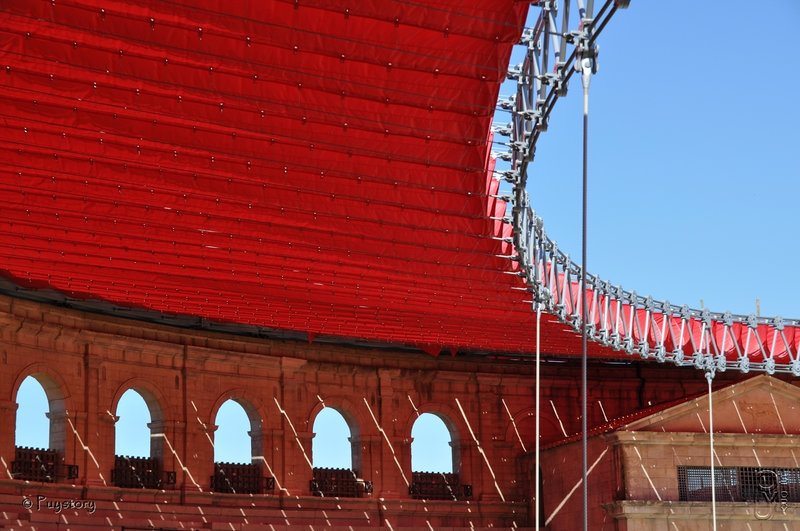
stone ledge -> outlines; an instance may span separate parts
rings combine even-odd
[[[705,525],[712,517],[712,502],[641,501],[631,500],[624,500],[602,506],[609,514],[618,520],[636,520],[681,521],[692,520]],[[717,522],[740,522],[749,521],[753,529],[759,529],[752,525],[763,521],[778,522],[800,522],[800,503],[777,504],[736,502],[717,502],[716,507]]]

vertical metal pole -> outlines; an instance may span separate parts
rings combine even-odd
[[[592,60],[584,57],[581,61],[583,92],[583,167],[582,190],[582,255],[581,278],[581,321],[582,325],[581,390],[582,401],[581,405],[582,431],[582,479],[583,501],[583,530],[588,531],[588,492],[587,409],[587,397],[588,389],[587,376],[588,368],[587,357],[587,317],[588,319],[586,290],[587,254],[587,224],[588,178],[588,93],[592,70]]]
[[[581,365],[582,379],[582,437],[583,531],[588,531],[588,442],[587,438],[588,394],[588,387],[587,376],[588,370],[587,321],[589,313],[587,309],[587,253],[588,199],[588,98],[590,81],[594,68],[594,59],[585,55],[579,55],[580,67],[583,90],[583,168],[582,191],[582,251],[581,284],[582,361]],[[589,52],[589,38],[592,34],[593,0],[588,0],[586,8],[582,15],[582,25],[583,37],[587,40],[582,40],[579,47],[581,52],[585,53]]]
[[[705,374],[708,384],[709,416],[709,433],[710,455],[710,460],[711,464],[710,468],[711,476],[712,512],[712,527],[713,531],[717,531],[716,504],[716,491],[714,453],[714,430],[713,417],[712,394],[712,386],[713,374],[710,370]]]
[[[536,358],[535,381],[535,484],[534,488],[535,494],[535,529],[539,531],[541,524],[540,520],[542,503],[541,504],[540,479],[540,361],[540,330],[541,308],[541,302],[536,302]]]

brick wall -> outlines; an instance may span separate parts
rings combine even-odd
[[[236,399],[250,415],[259,460],[276,482],[276,494],[262,499],[268,505],[303,498],[302,506],[311,510],[324,502],[310,496],[311,469],[305,456],[310,456],[313,420],[324,405],[337,408],[357,431],[354,454],[363,479],[374,482],[374,501],[385,500],[367,512],[375,524],[388,515],[412,525],[420,513],[397,508],[411,503],[406,480],[411,477],[410,432],[418,413],[433,412],[445,418],[456,438],[461,483],[472,485],[473,502],[437,502],[450,525],[526,525],[529,513],[531,467],[525,456],[533,449],[533,363],[478,355],[438,356],[403,349],[358,347],[336,344],[259,338],[185,329],[78,311],[0,295],[0,423],[14,427],[17,390],[23,379],[32,374],[43,384],[51,400],[51,418],[55,434],[50,444],[61,452],[64,462],[80,466],[75,488],[82,496],[115,497],[123,496],[109,486],[114,460],[115,406],[126,389],[137,389],[150,407],[155,444],[151,455],[163,457],[163,469],[175,471],[178,503],[210,504],[220,496],[209,494],[209,479],[214,473],[212,444],[217,410],[227,399]],[[648,364],[591,363],[589,425],[704,388],[704,379],[685,379],[686,370]],[[554,441],[579,431],[579,366],[576,360],[551,360],[543,366],[542,442]],[[14,429],[0,431],[0,466],[8,468],[14,454]],[[615,463],[609,453],[598,463],[596,477],[611,478]],[[0,492],[18,492],[19,481],[0,479]],[[575,457],[562,458],[574,468]]]

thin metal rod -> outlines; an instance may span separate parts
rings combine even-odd
[[[587,357],[587,321],[588,317],[586,292],[587,288],[587,234],[588,170],[588,101],[589,81],[591,77],[591,66],[583,65],[582,79],[583,83],[583,164],[582,187],[582,256],[581,279],[581,325],[582,344],[581,367],[581,408],[582,450],[582,480],[583,502],[583,530],[588,531],[588,492],[587,409],[587,397],[588,389],[587,374],[588,370]]]
[[[715,461],[714,460],[715,453],[714,448],[714,426],[713,421],[712,388],[713,373],[709,371],[705,373],[708,384],[709,432],[710,456],[711,487],[712,501],[712,527],[713,531],[717,531],[716,504]]]
[[[535,484],[534,488],[535,496],[535,529],[538,531],[541,525],[541,510],[543,506],[541,502],[540,483],[540,367],[541,363],[540,354],[540,333],[541,303],[536,302],[536,358],[535,381]]]

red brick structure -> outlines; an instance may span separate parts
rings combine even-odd
[[[242,529],[253,523],[406,527],[524,527],[532,524],[530,452],[533,446],[534,422],[533,365],[524,361],[493,359],[477,356],[436,357],[420,352],[258,338],[192,330],[76,311],[38,302],[1,297],[0,320],[2,347],[0,390],[0,423],[14,426],[17,388],[27,376],[34,376],[43,386],[50,402],[51,446],[60,460],[54,483],[15,479],[14,429],[4,430],[0,438],[2,510],[8,523],[79,522],[84,525],[118,526],[149,514],[159,514],[164,527],[230,525]],[[694,372],[655,365],[597,364],[591,366],[590,427],[654,404],[702,391],[706,382]],[[230,398],[242,405],[250,418],[253,461],[274,484],[274,490],[249,495],[212,492],[214,420],[220,405]],[[151,414],[152,455],[164,471],[175,472],[174,485],[165,482],[155,489],[113,487],[116,403],[128,388],[143,395]],[[312,495],[312,428],[315,415],[326,405],[341,412],[350,427],[353,445],[353,470],[373,488],[358,498],[327,498]],[[469,487],[458,500],[415,499],[411,494],[411,426],[419,413],[436,413],[451,431],[458,482]],[[543,368],[542,432],[544,441],[554,441],[579,431],[578,369],[574,361],[549,361]],[[26,497],[35,502],[38,496],[95,503],[103,518],[75,509],[60,512],[21,505]]]
[[[272,2],[122,2],[5,0],[0,7],[3,177],[0,228],[0,348],[0,528],[260,529],[293,526],[415,528],[522,528],[533,525],[540,501],[531,499],[535,408],[533,352],[539,343],[544,353],[541,412],[542,443],[569,442],[580,426],[579,340],[571,327],[546,314],[540,343],[519,240],[508,222],[528,201],[508,205],[507,184],[522,191],[523,175],[496,167],[490,131],[512,49],[520,40],[532,2],[514,0],[391,2],[276,1]],[[705,390],[705,381],[698,372],[631,359],[597,342],[590,345],[589,427]],[[592,522],[626,522],[630,469],[625,443],[594,439],[590,451],[598,467],[592,478]],[[421,413],[437,414],[450,431],[454,467],[451,475],[426,476],[411,468],[411,428]],[[341,412],[351,432],[351,471],[313,468],[313,421],[326,406]],[[28,376],[36,379],[48,395],[50,435],[46,450],[15,447],[18,388]],[[151,456],[131,459],[115,455],[117,405],[131,388],[142,396],[150,412]],[[571,529],[575,508],[557,509],[571,491],[578,453],[573,446],[552,447],[544,478],[544,511],[556,527]],[[214,463],[215,418],[228,399],[242,405],[249,421],[251,462],[235,465]],[[742,376],[720,375],[718,386]]]
[[[590,528],[597,530],[649,531],[654,529],[707,530],[712,519],[708,395],[704,394],[669,407],[654,408],[599,428],[588,439]],[[716,512],[718,529],[794,530],[800,521],[800,450],[800,387],[766,375],[760,375],[715,391],[712,396],[715,443]],[[579,529],[582,522],[580,482],[581,478],[580,441],[568,440],[545,449],[541,456],[547,529],[554,531]]]

